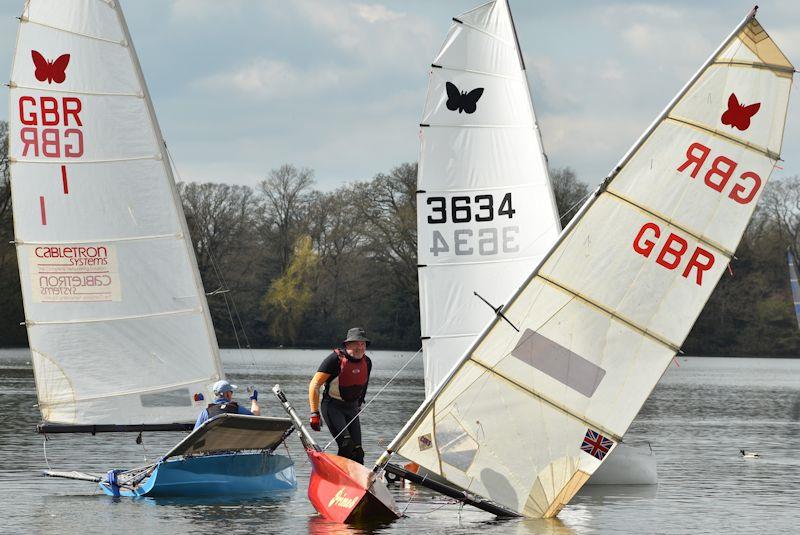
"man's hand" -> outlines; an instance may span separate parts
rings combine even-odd
[[[320,417],[320,412],[315,411],[310,414],[310,424],[311,428],[315,431],[320,431],[322,425]]]
[[[254,389],[252,392],[252,393],[249,398],[252,401],[257,401],[258,399],[258,391]]]

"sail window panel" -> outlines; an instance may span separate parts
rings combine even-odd
[[[480,264],[430,267],[422,269],[420,275],[420,294],[423,301],[430,305],[423,308],[421,317],[423,336],[446,336],[472,333],[474,336],[483,329],[495,315],[494,311],[472,292],[477,292],[496,307],[504,303],[536,264],[536,259],[524,260],[502,263],[502,276],[498,276],[498,266],[493,264]]]
[[[729,258],[719,251],[654,216],[606,193],[600,197],[542,267],[539,275],[635,325],[674,347],[679,347],[729,262]]]
[[[189,407],[193,406],[192,399],[192,395],[188,388],[179,388],[167,391],[152,393],[147,393],[140,395],[140,402],[143,407]]]
[[[177,235],[181,230],[169,183],[162,162],[157,160],[142,160],[129,162],[98,163],[89,165],[47,164],[18,162],[14,164],[14,208],[18,240],[36,242],[57,242],[81,240],[85,242],[153,236]],[[42,197],[44,197],[47,225],[42,224]]]
[[[40,407],[62,405],[74,401],[75,393],[72,387],[69,377],[63,372],[58,363],[47,355],[35,350],[31,350],[31,356],[32,366],[36,382],[38,403]],[[44,418],[45,422],[49,419]]]
[[[670,117],[689,120],[713,131],[776,154],[780,154],[789,93],[792,80],[786,73],[778,73],[765,69],[717,64],[711,66],[671,112]],[[742,114],[747,116],[734,121],[734,125],[724,123],[732,120],[727,118]],[[745,112],[740,108],[758,104],[758,110]],[[733,94],[738,104],[731,103]]]
[[[103,242],[64,246],[24,245],[17,248],[21,267],[21,281],[28,320],[34,322],[92,321],[113,318],[187,312],[191,310],[200,310],[201,304],[186,252],[186,244],[182,239],[167,238],[156,240],[141,240],[111,243]]]
[[[470,10],[456,17],[465,23],[480,29],[499,38],[509,43],[514,43],[514,32],[506,0],[500,0],[487,3]]]
[[[81,103],[79,114],[81,125],[77,125],[73,114],[64,114],[62,107],[58,119],[58,124],[51,126],[43,124],[40,106],[41,98],[52,96],[45,91],[16,88],[10,91],[12,103],[10,129],[10,156],[22,161],[74,163],[161,157],[144,99],[135,97],[105,96],[80,96]],[[23,120],[19,116],[19,98],[23,98],[22,107]],[[57,101],[60,106],[63,101],[60,96]],[[22,120],[36,124],[22,124]]]
[[[421,155],[417,187],[422,190],[457,190],[476,191],[485,187],[514,186],[526,186],[530,184],[547,184],[542,153],[538,149],[535,130],[531,128],[439,128],[435,127],[422,129]]]
[[[60,32],[38,24],[22,23],[20,30],[20,40],[16,50],[12,80],[17,85],[28,87],[36,87],[50,91],[56,96],[72,93],[90,93],[141,94],[141,88],[130,58],[130,49],[117,43],[97,40],[65,32]],[[65,54],[69,54],[69,61],[64,72],[67,78],[60,83],[37,80],[35,74],[36,66],[32,58],[32,51],[37,51],[50,63]],[[78,2],[61,2],[74,5]]]
[[[668,120],[661,124],[613,181],[607,190],[628,200],[727,251],[734,251],[773,169],[773,162],[761,154],[741,145],[684,124]]]
[[[60,0],[29,0],[24,15],[32,21],[42,24],[81,34],[114,41],[121,41],[125,38],[116,13],[110,1],[100,0],[85,0],[80,2]]]
[[[71,387],[78,414],[76,423],[108,423],[117,424],[170,422],[179,417],[184,421],[196,417],[199,405],[166,409],[162,407],[143,407],[140,396],[144,393],[154,393],[160,390],[175,390],[178,386],[188,389],[189,393],[203,392],[207,400],[209,395],[206,384],[214,381],[217,373],[204,330],[203,316],[198,313],[189,315],[140,318],[107,322],[34,326],[30,331],[30,344],[34,351],[47,357],[63,374]],[[64,388],[65,380],[59,379],[40,388],[44,391]],[[51,405],[45,403],[42,410],[55,411],[59,403]],[[43,413],[47,421],[60,421],[53,416]],[[208,378],[199,390],[196,381]],[[52,396],[48,394],[44,399],[59,399]]]
[[[635,417],[639,407],[635,400],[645,401],[674,354],[672,349],[644,335],[596,308],[576,299],[571,300],[551,315],[538,314],[538,302],[559,299],[554,288],[543,288],[539,300],[535,302],[526,322],[519,324],[520,333],[515,333],[510,352],[507,345],[499,345],[500,352],[488,352],[489,344],[482,345],[471,358],[578,417],[621,436]],[[536,279],[531,286],[544,283]]]
[[[437,423],[435,434],[439,454],[442,461],[464,472],[468,470],[474,459],[478,449],[478,444],[469,434],[461,423],[450,413],[447,417],[440,419]]]
[[[533,120],[530,107],[527,86],[522,79],[518,80],[443,69],[433,69],[430,76],[428,97],[421,123],[436,126],[461,126],[466,125],[480,127],[505,126],[533,128]],[[468,113],[447,109],[448,96],[446,88],[447,81],[454,84],[461,93],[469,93],[478,88],[483,88],[483,92],[475,104],[475,112]]]
[[[521,79],[524,75],[521,70],[519,61],[518,52],[515,46],[486,34],[456,23],[452,26],[440,52],[434,60],[434,65],[450,68],[467,70],[513,77]]]

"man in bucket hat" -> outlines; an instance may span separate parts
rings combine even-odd
[[[362,446],[360,422],[358,416],[359,411],[365,400],[372,364],[371,360],[365,353],[366,348],[370,343],[363,328],[355,327],[348,330],[347,335],[343,343],[344,350],[337,348],[325,358],[309,384],[310,424],[315,431],[320,431],[321,427],[320,413],[338,445],[338,455],[351,459],[362,464],[364,463],[364,452]],[[324,389],[321,404],[319,390],[324,384]]]
[[[202,411],[198,417],[194,427],[196,429],[206,421],[220,414],[226,413],[250,415],[260,415],[260,407],[257,400],[258,396],[257,390],[253,390],[249,399],[251,400],[251,406],[250,410],[243,407],[239,406],[237,402],[232,401],[233,395],[233,391],[237,389],[237,386],[224,379],[216,382],[213,386],[213,391],[215,395],[215,401]]]

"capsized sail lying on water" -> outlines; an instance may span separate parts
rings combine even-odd
[[[219,353],[187,228],[156,117],[119,4],[112,0],[28,0],[21,18],[10,86],[10,154],[15,234],[26,320],[40,407],[44,421],[67,424],[151,424],[192,421],[209,400],[209,386],[222,375]]]
[[[475,291],[495,306],[505,303],[555,241],[561,230],[516,34],[506,0],[496,0],[469,11],[455,18],[444,44],[433,62],[420,135],[421,144],[418,177],[417,213],[420,308],[426,394],[431,393],[494,315],[493,310],[474,295]]]
[[[638,141],[561,236],[556,245],[502,311],[507,319],[495,318],[449,376],[426,401],[390,445],[376,469],[395,451],[463,488],[530,517],[554,517],[616,446],[679,348],[729,262],[779,156],[794,68],[755,19],[755,10],[731,34]]]

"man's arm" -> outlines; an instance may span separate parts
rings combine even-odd
[[[315,373],[309,385],[308,395],[310,410],[312,412],[318,412],[320,404],[320,394],[319,389],[331,376],[331,374],[319,371]]]

